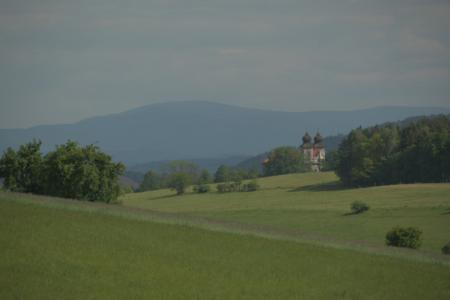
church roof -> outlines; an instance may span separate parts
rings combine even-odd
[[[303,143],[303,144],[307,144],[311,143],[311,136],[307,133],[309,132],[306,132],[302,139]]]
[[[320,143],[324,142],[323,141],[323,139],[319,132],[317,132],[316,136],[314,138],[314,142],[315,144]]]
[[[316,135],[314,138],[314,147],[318,148],[322,148],[324,147],[323,138],[318,131]]]

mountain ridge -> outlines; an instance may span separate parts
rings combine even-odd
[[[450,107],[419,106],[386,105],[377,106],[352,110],[347,109],[343,110],[317,110],[295,111],[289,111],[270,109],[254,108],[211,101],[195,100],[183,101],[159,102],[144,105],[126,110],[121,112],[111,113],[84,118],[74,122],[66,123],[40,124],[26,127],[22,127],[0,128],[0,130],[26,130],[44,127],[65,126],[77,125],[91,121],[91,120],[106,119],[113,117],[124,116],[128,116],[136,112],[142,112],[145,110],[152,108],[186,105],[209,105],[217,107],[222,107],[237,108],[241,110],[289,114],[299,114],[332,113],[336,113],[340,114],[345,113],[351,113],[391,109],[413,109],[422,110],[420,109],[439,111],[446,111],[450,112]]]
[[[99,146],[116,160],[122,161],[129,166],[154,161],[180,159],[217,158],[237,155],[250,156],[260,153],[279,145],[288,144],[298,144],[306,130],[314,133],[317,129],[325,136],[347,133],[350,129],[360,126],[369,126],[390,121],[395,121],[413,116],[446,113],[450,113],[450,108],[410,107],[380,107],[351,111],[334,111],[290,112],[255,109],[213,102],[197,101],[156,103],[118,113],[84,119],[75,123],[65,124],[43,125],[20,129],[0,129],[0,152],[9,147],[15,148],[35,138],[43,141],[42,151],[46,152],[53,149],[55,145],[64,143],[69,139],[78,141],[82,144],[95,144]]]

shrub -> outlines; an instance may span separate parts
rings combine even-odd
[[[209,185],[205,184],[200,184],[195,186],[194,186],[193,190],[195,191],[193,192],[200,193],[205,193],[209,192],[210,188]]]
[[[405,228],[397,226],[395,227],[386,234],[386,244],[390,246],[403,247],[415,249],[419,248],[421,244],[421,238],[422,232],[417,228],[413,227],[409,227]]]
[[[226,182],[228,183],[225,183],[217,184],[217,190],[219,193],[234,192],[236,188],[235,185],[235,184]]]
[[[130,193],[133,193],[134,191],[132,187],[128,185],[120,183],[119,185],[120,189],[119,194],[120,196],[123,195]]]
[[[259,186],[256,181],[252,181],[246,184],[242,184],[238,181],[234,182],[229,182],[217,184],[216,188],[219,193],[238,192],[248,192],[255,191],[259,189]]]
[[[224,193],[226,192],[226,188],[227,184],[225,183],[220,183],[222,184],[217,184],[216,188],[218,189],[216,190],[220,193]]]
[[[351,210],[353,214],[358,214],[366,211],[370,209],[370,207],[365,203],[360,201],[356,201],[351,204]]]
[[[445,254],[450,255],[450,242],[448,243],[441,249],[443,254]]]
[[[259,187],[258,183],[254,180],[253,180],[248,183],[243,185],[242,190],[242,191],[247,192],[257,191],[259,188]]]

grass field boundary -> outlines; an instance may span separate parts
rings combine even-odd
[[[290,241],[343,250],[347,250],[361,252],[369,254],[393,257],[420,262],[438,264],[450,267],[450,259],[443,255],[422,251],[398,248],[374,246],[366,243],[359,242],[347,242],[305,234],[290,230],[277,228],[265,225],[253,225],[232,221],[220,220],[177,213],[173,213],[151,210],[127,207],[119,205],[89,202],[28,194],[5,192],[0,192],[0,201],[11,201],[28,205],[33,205],[57,209],[93,213],[98,213],[111,216],[140,221],[148,221],[166,224],[186,226],[196,228],[212,231],[223,232],[234,234],[247,235],[270,239]]]

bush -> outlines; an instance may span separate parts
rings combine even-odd
[[[259,188],[259,187],[258,183],[254,180],[248,183],[243,185],[242,190],[242,191],[247,192],[257,191]]]
[[[236,191],[236,185],[233,183],[227,183],[229,182],[225,183],[217,184],[217,191],[220,193],[232,192]]]
[[[129,193],[133,193],[134,191],[132,187],[128,185],[120,183],[119,186],[120,187],[119,196],[121,196]]]
[[[450,255],[450,242],[448,243],[441,249],[443,254]]]
[[[219,193],[224,193],[225,191],[225,186],[226,184],[224,183],[220,183],[222,184],[218,184],[217,183],[216,188]]]
[[[250,182],[242,185],[240,181],[233,182],[229,182],[217,184],[216,188],[219,193],[238,192],[248,192],[255,191],[259,189],[259,186],[255,180],[254,180]]]
[[[205,184],[200,184],[195,186],[194,186],[193,190],[195,191],[193,192],[200,193],[205,193],[209,192],[210,188],[209,185]]]
[[[366,211],[370,209],[370,207],[365,203],[360,201],[356,201],[351,204],[351,210],[353,214],[358,214]]]
[[[418,228],[410,227],[405,228],[397,226],[390,231],[386,235],[386,244],[390,246],[403,247],[415,249],[419,248],[421,244],[421,238],[422,232]]]

